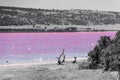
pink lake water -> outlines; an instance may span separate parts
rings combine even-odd
[[[111,36],[112,39],[116,32],[73,32],[75,33],[70,32],[68,33],[0,33],[0,62],[3,62],[7,60],[12,62],[23,61],[38,61],[42,59],[46,60],[51,59],[56,59],[56,58],[60,53],[61,55],[62,50],[65,49],[65,53],[68,58],[70,57],[74,57],[74,56],[78,57],[87,56],[87,53],[92,49],[93,49],[96,44],[98,39],[102,36],[106,35],[107,36]]]

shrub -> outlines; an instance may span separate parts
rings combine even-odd
[[[78,69],[81,69],[79,70],[84,69],[89,69],[89,62],[83,62],[78,64]]]
[[[89,63],[89,68],[94,69],[100,67],[97,65],[102,65],[102,67],[103,67],[105,71],[110,70],[117,70],[119,68],[120,70],[119,65],[120,67],[120,32],[119,30],[116,34],[114,39],[110,39],[110,37],[108,36],[104,36],[100,37],[100,41],[99,39],[98,42],[94,49],[92,50],[88,53],[90,64]]]

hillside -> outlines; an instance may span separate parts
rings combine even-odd
[[[78,9],[66,10],[57,10],[39,9],[27,8],[11,7],[6,7],[0,6],[0,26],[8,26],[13,25],[17,26],[22,25],[32,25],[36,24],[47,25],[52,25],[50,24],[55,25],[102,25],[115,24],[119,24],[120,22],[120,14],[119,12],[101,11],[85,10]]]

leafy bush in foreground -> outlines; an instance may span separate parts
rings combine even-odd
[[[94,69],[95,69],[101,66],[102,67],[103,67],[105,71],[110,70],[115,70],[119,69],[120,63],[120,31],[118,31],[113,39],[109,39],[111,38],[108,36],[104,36],[100,37],[100,41],[99,39],[98,42],[94,49],[89,52],[88,54],[90,63],[89,68]]]

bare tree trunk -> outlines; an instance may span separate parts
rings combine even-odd
[[[117,80],[120,80],[120,62],[118,61],[116,62],[117,66],[118,75]],[[118,59],[117,58],[117,60],[118,60]]]
[[[76,57],[74,57],[74,61],[71,63],[76,63]]]
[[[62,53],[58,58],[58,65],[63,64],[61,63],[65,62],[65,59],[64,48]]]
[[[118,72],[118,79],[116,80],[120,80],[120,69]]]

